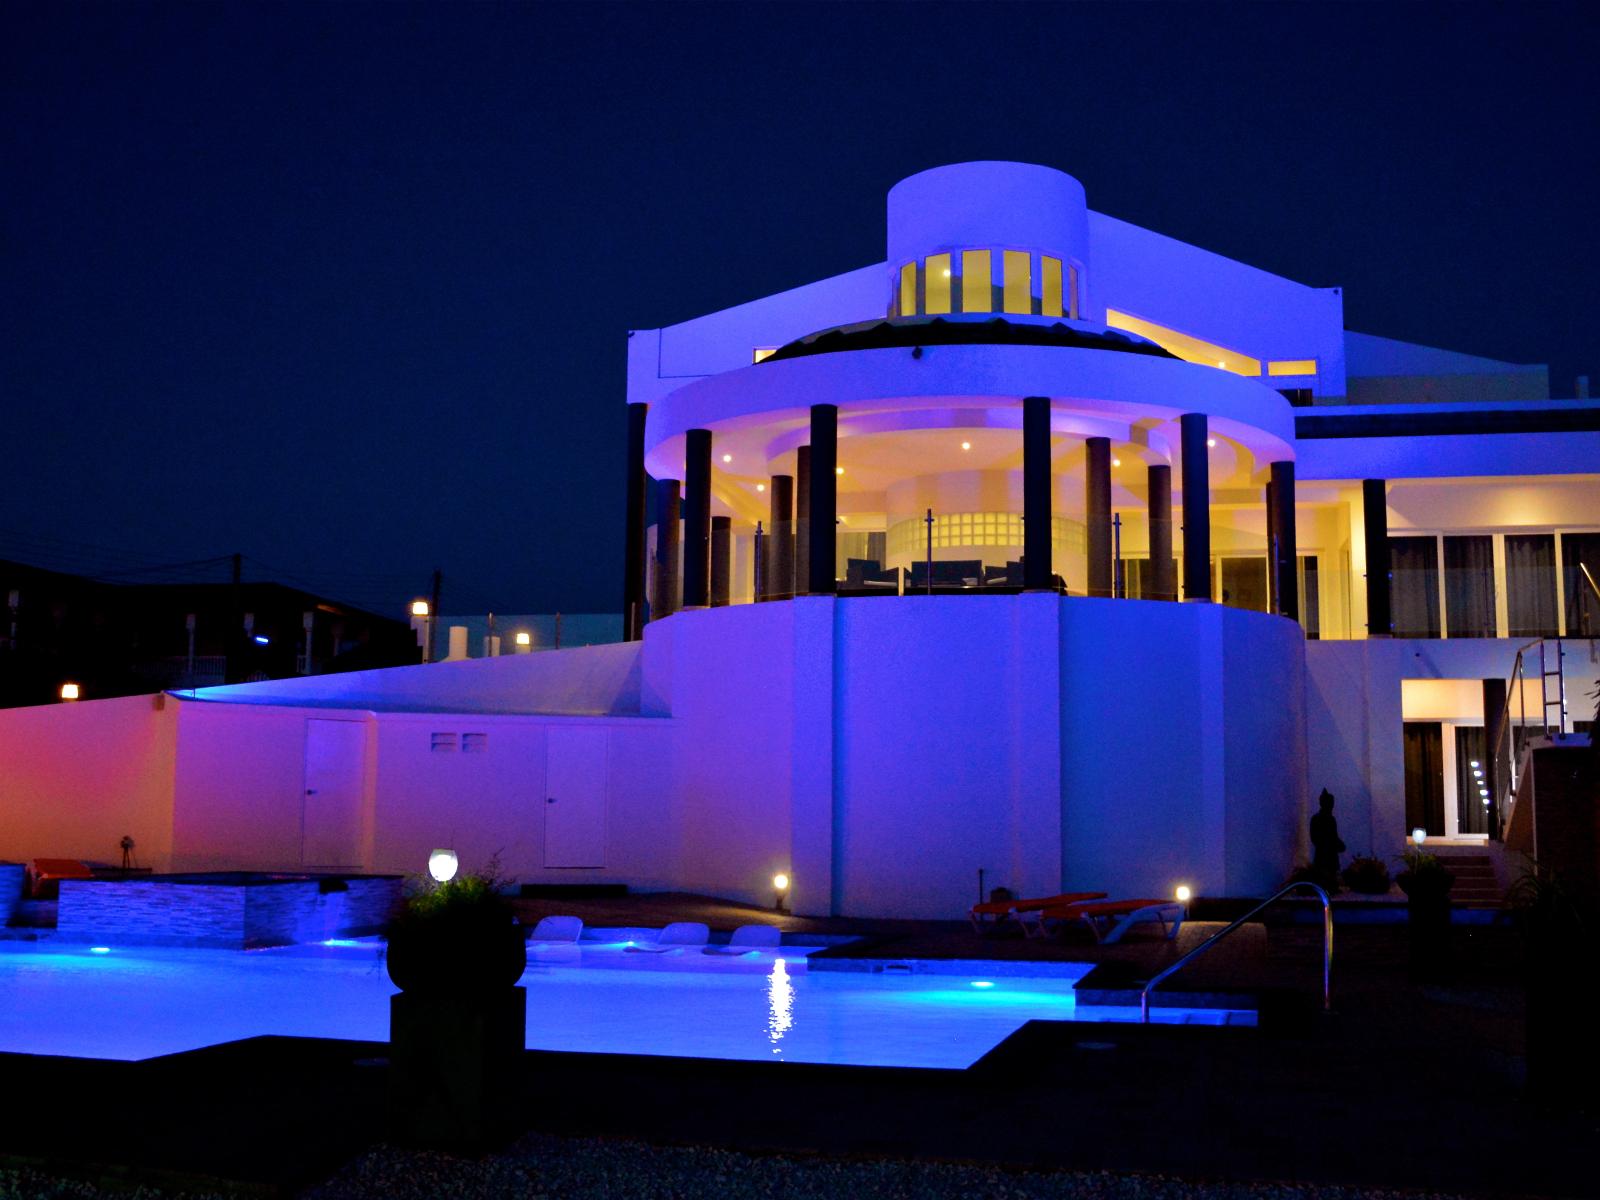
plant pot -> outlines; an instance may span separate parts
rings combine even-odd
[[[1447,870],[1432,870],[1419,873],[1403,872],[1394,880],[1408,897],[1408,943],[1413,974],[1420,979],[1436,979],[1448,973],[1450,960],[1451,918],[1450,890],[1455,877]]]
[[[390,979],[404,992],[428,995],[478,995],[498,992],[516,985],[526,966],[526,947],[523,928],[509,921],[441,921],[397,922],[391,930],[385,960]]]

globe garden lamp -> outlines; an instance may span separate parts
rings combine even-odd
[[[772,882],[775,894],[775,911],[783,912],[785,899],[790,887],[790,880],[786,873],[780,873],[774,875]]]
[[[1412,830],[1411,839],[1415,846],[1420,849],[1424,844],[1427,836],[1425,828],[1421,827],[1417,827]]]
[[[433,880],[441,884],[450,881],[457,873],[459,865],[457,853],[451,849],[440,848],[431,851],[428,861],[428,871]]]

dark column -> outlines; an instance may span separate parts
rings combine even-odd
[[[708,429],[690,429],[686,434],[683,558],[682,604],[686,608],[699,608],[708,606],[710,578],[710,505],[712,434]]]
[[[1049,590],[1052,586],[1053,565],[1052,550],[1052,502],[1050,461],[1051,439],[1051,408],[1049,397],[1033,396],[1023,400],[1024,504],[1024,586],[1026,590]]]
[[[1509,789],[1510,751],[1506,705],[1508,693],[1507,680],[1495,678],[1482,680],[1484,726],[1485,730],[1485,756],[1481,763],[1491,800],[1487,816],[1487,829],[1491,840],[1500,840],[1501,834],[1500,824],[1501,816],[1499,805],[1504,791]]]
[[[728,605],[730,600],[732,534],[731,529],[731,518],[726,516],[712,516],[711,522],[710,599],[710,605],[714,607]]]
[[[655,559],[656,569],[651,607],[651,620],[658,620],[672,614],[678,607],[678,556],[680,532],[680,480],[658,480],[657,485],[657,533]]]
[[[1113,593],[1113,560],[1111,523],[1110,440],[1105,437],[1091,437],[1086,440],[1086,500],[1088,560],[1087,567],[1087,594],[1091,597],[1111,597]]]
[[[1171,470],[1169,465],[1152,465],[1147,472],[1150,569],[1146,598],[1173,601],[1177,600],[1177,584],[1172,553]]]
[[[1210,565],[1208,423],[1206,415],[1192,413],[1181,416],[1182,501],[1184,576],[1183,599],[1187,601],[1209,601],[1211,597]]]
[[[646,544],[646,493],[647,479],[644,464],[645,430],[648,405],[640,403],[628,405],[628,422],[625,485],[625,549],[623,609],[624,625],[624,640],[637,640],[642,637],[645,608]]]
[[[830,404],[815,404],[810,409],[811,428],[808,550],[809,558],[807,591],[814,595],[831,595],[836,591],[837,571],[837,406]]]
[[[793,594],[793,477],[786,475],[773,475],[769,482],[770,509],[767,541],[768,545],[768,557],[766,571],[766,589],[768,598],[786,598]]]
[[[1366,548],[1366,593],[1369,637],[1389,637],[1392,632],[1391,596],[1390,587],[1391,563],[1387,529],[1386,498],[1386,480],[1369,478],[1362,483],[1363,514]]]
[[[1268,589],[1268,613],[1279,613],[1279,583],[1280,575],[1278,561],[1279,514],[1277,504],[1275,483],[1270,478],[1264,488],[1265,524],[1267,553],[1266,558]]]
[[[808,590],[810,515],[810,503],[812,479],[811,458],[811,446],[797,447],[796,455],[794,548],[795,592],[800,595]]]
[[[1299,621],[1299,615],[1295,468],[1292,460],[1271,463],[1271,485],[1273,489],[1277,554],[1277,612],[1291,619]]]

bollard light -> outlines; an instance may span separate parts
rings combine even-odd
[[[1179,885],[1175,890],[1175,897],[1176,901],[1183,904],[1187,904],[1190,900],[1192,896],[1192,889],[1187,885]]]
[[[453,849],[439,848],[430,853],[428,861],[428,870],[431,877],[438,883],[449,882],[456,874],[459,866],[457,853]]]
[[[774,875],[772,882],[775,894],[775,910],[780,912],[784,911],[784,900],[790,885],[790,880],[786,873],[780,873]]]

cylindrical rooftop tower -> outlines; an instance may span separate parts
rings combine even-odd
[[[966,311],[959,297],[944,305],[942,278],[962,271],[964,252],[988,251],[986,260],[965,260],[969,273],[975,262],[991,262],[995,288],[1004,287],[1004,252],[1026,252],[1032,258],[1030,292],[1039,295],[1041,270],[1070,275],[1067,315],[1090,317],[1085,288],[1083,311],[1077,312],[1077,287],[1085,282],[1089,267],[1089,242],[1085,193],[1080,182],[1060,170],[1038,165],[999,161],[978,161],[933,168],[903,179],[888,193],[887,220],[888,265],[898,280],[906,272],[896,296],[907,296],[901,315]],[[915,271],[909,264],[924,263],[932,254],[941,256],[927,283],[920,286],[915,305],[909,298]]]

